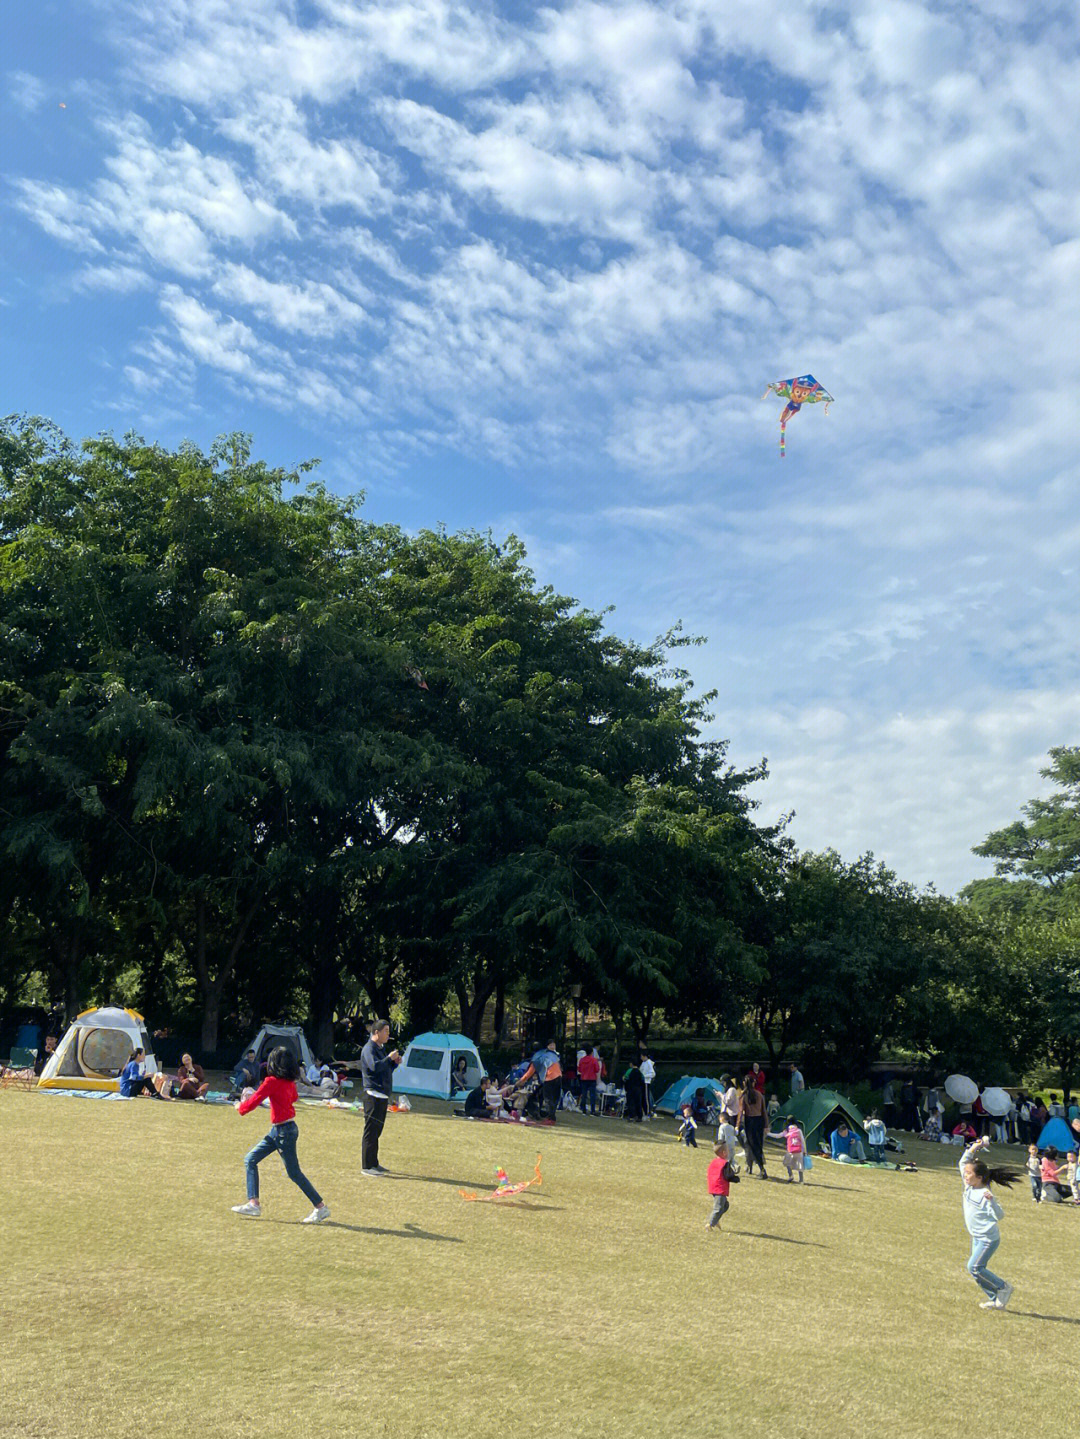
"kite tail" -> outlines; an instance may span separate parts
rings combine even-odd
[[[780,436],[779,447],[780,457],[784,458],[786,454],[786,440],[784,428],[782,426]]]

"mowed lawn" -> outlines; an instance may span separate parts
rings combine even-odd
[[[1004,1241],[994,1266],[1017,1290],[1007,1313],[983,1313],[968,1275],[955,1150],[911,1144],[918,1175],[817,1164],[803,1188],[743,1179],[720,1234],[705,1230],[707,1145],[693,1153],[675,1144],[670,1120],[641,1126],[569,1116],[553,1129],[465,1124],[434,1104],[388,1120],[381,1155],[396,1177],[366,1180],[358,1173],[362,1120],[352,1113],[300,1108],[300,1162],[333,1208],[328,1224],[300,1226],[308,1207],[274,1156],[263,1164],[263,1220],[242,1221],[229,1208],[244,1198],[242,1157],[269,1123],[265,1110],[241,1120],[230,1107],[84,1100],[7,1091],[0,1094],[0,1253],[7,1324],[0,1356],[0,1434],[9,1439],[217,1439],[263,1434],[281,1439],[511,1439],[634,1439],[726,1435],[852,1439],[869,1434],[1006,1436],[1069,1431],[1080,1330],[1080,1211],[1032,1205],[1026,1180],[1005,1197]],[[511,1204],[463,1203],[459,1189],[490,1191],[499,1162],[514,1180],[528,1177],[542,1149],[544,1185]]]

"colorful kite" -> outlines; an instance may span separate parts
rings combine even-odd
[[[534,1178],[511,1184],[504,1169],[500,1166],[496,1170],[498,1188],[490,1194],[480,1195],[459,1190],[462,1200],[483,1202],[502,1199],[519,1194],[531,1187],[542,1185],[542,1180],[540,1166],[542,1155],[538,1153],[536,1161]]]
[[[785,432],[788,419],[799,411],[804,403],[824,402],[826,415],[833,398],[812,375],[808,374],[787,380],[770,383],[763,396],[764,399],[771,391],[782,398],[786,398],[788,402],[780,417],[780,456],[785,457]]]

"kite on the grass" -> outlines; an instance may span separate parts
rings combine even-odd
[[[763,396],[764,399],[771,391],[782,398],[786,398],[788,402],[781,414],[780,454],[783,458],[785,454],[785,432],[787,423],[790,417],[799,411],[804,403],[824,402],[826,415],[833,398],[811,374],[770,383]]]
[[[496,1169],[498,1188],[490,1194],[480,1195],[474,1192],[459,1191],[463,1200],[480,1202],[498,1200],[519,1194],[531,1187],[542,1185],[542,1180],[540,1166],[542,1155],[537,1154],[534,1178],[510,1184],[505,1171],[501,1166]]]

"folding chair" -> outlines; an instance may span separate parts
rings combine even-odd
[[[37,1050],[13,1047],[10,1052],[8,1063],[0,1071],[0,1088],[15,1087],[31,1090],[35,1085],[37,1078],[35,1071]]]

